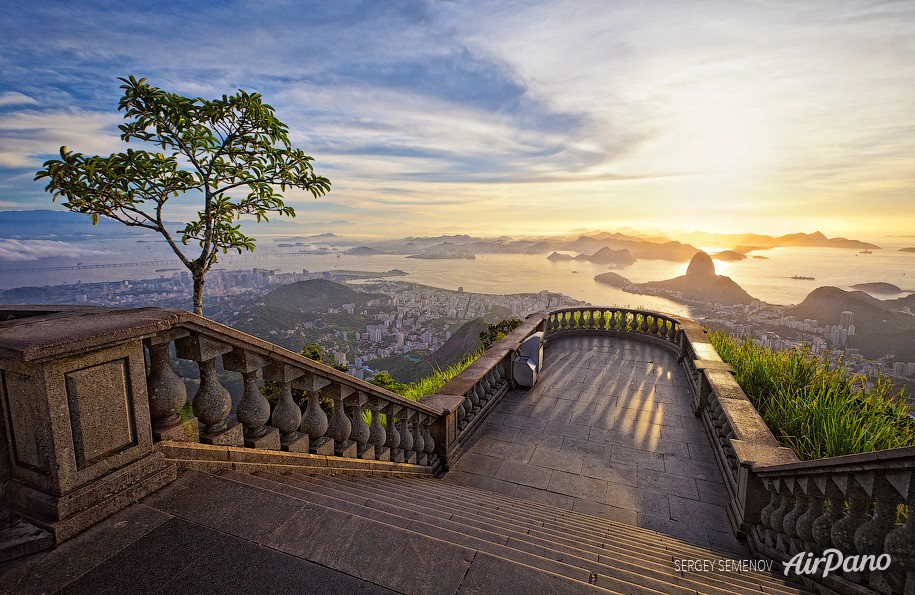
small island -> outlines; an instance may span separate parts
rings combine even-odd
[[[915,247],[908,247],[900,249],[900,251],[904,252],[915,253]]]
[[[596,282],[620,288],[628,286],[632,284],[632,282],[619,274],[612,272],[606,272],[593,277]]]
[[[350,255],[365,256],[369,255],[373,255],[378,253],[375,249],[365,246],[361,246],[346,250],[343,254]]]
[[[864,283],[852,285],[851,288],[867,292],[892,294],[893,293],[900,293],[904,291],[901,288],[893,284],[882,282],[873,282],[869,283]]]
[[[734,262],[743,260],[747,258],[745,254],[732,250],[726,250],[712,255],[712,258],[717,260],[730,262]]]

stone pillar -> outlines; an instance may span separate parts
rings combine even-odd
[[[37,346],[17,352],[17,347],[0,344],[6,354],[0,362],[0,396],[10,478],[4,485],[1,504],[52,533],[58,544],[173,480],[177,471],[154,450],[142,339],[138,338],[104,346],[87,345],[77,352],[58,355],[44,352],[42,331],[53,336],[52,327],[58,323],[60,333],[66,333],[72,325],[60,318],[45,326],[36,325],[30,338]]]

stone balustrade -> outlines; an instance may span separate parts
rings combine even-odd
[[[512,363],[523,340],[541,330],[548,342],[569,335],[599,334],[653,343],[675,353],[690,383],[694,413],[703,420],[729,494],[727,509],[733,530],[757,553],[785,562],[805,551],[813,555],[834,549],[846,556],[890,556],[892,564],[883,570],[848,570],[822,577],[806,577],[839,592],[915,593],[915,522],[909,512],[915,492],[915,448],[804,462],[777,442],[698,324],[685,318],[637,309],[587,306],[537,312],[436,393],[414,402],[264,341],[187,312],[175,310],[20,306],[0,308],[0,389],[5,440],[0,441],[0,475],[3,503],[52,530],[58,542],[166,483],[176,475],[154,442],[244,447],[254,463],[258,453],[284,451],[305,456],[411,464],[442,471],[459,458],[474,431],[512,387]],[[200,381],[188,410],[189,395],[174,369],[177,358],[197,365]],[[217,372],[220,368],[240,374],[244,391],[232,417],[232,401]],[[280,396],[273,407],[259,390],[265,380],[274,383]],[[304,407],[295,401],[295,394],[305,394]]]
[[[443,415],[440,409],[405,398],[257,338],[184,311],[155,309],[12,307],[0,309],[0,389],[4,413],[0,474],[3,503],[46,528],[60,541],[175,478],[175,469],[155,447],[155,442],[215,445],[333,457],[412,464],[435,470],[442,466],[432,428]],[[220,380],[219,368],[240,374],[244,393],[232,417],[232,397]],[[175,372],[176,359],[192,361],[199,370],[199,383],[194,394],[189,396],[185,383]],[[261,391],[263,381],[275,382],[280,396],[273,408]],[[305,392],[307,403],[303,411],[295,400],[293,390]],[[321,401],[330,406],[329,417]]]
[[[752,529],[752,539],[757,547],[772,558],[787,561],[804,552],[811,552],[814,557],[822,556],[831,549],[840,551],[846,559],[852,557],[851,563],[833,570],[824,582],[839,592],[849,591],[845,581],[887,594],[915,592],[915,517],[911,513],[915,495],[915,447],[757,468],[755,471],[769,499]],[[878,569],[883,554],[889,567]]]

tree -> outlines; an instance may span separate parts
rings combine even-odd
[[[60,159],[48,160],[36,174],[35,180],[49,179],[45,190],[67,200],[62,204],[71,211],[90,214],[94,225],[104,216],[132,227],[146,228],[160,233],[193,277],[193,312],[202,315],[202,298],[205,275],[218,260],[219,252],[254,250],[256,239],[242,234],[238,220],[243,216],[253,216],[258,223],[273,214],[295,217],[293,208],[284,204],[282,193],[288,188],[303,188],[317,198],[330,191],[331,181],[314,173],[311,157],[290,144],[287,126],[275,117],[273,107],[264,103],[260,95],[239,90],[237,94],[213,100],[189,98],[151,86],[145,79],[120,78],[124,92],[118,107],[128,122],[119,126],[122,141],[140,140],[155,146],[162,152],[130,149],[106,156],[88,156],[60,147]],[[203,197],[202,210],[180,230],[168,230],[164,210],[168,199],[186,194]],[[200,253],[187,254],[181,249],[190,242],[199,243]]]
[[[513,330],[522,324],[523,321],[517,318],[505,319],[495,324],[489,324],[486,330],[480,332],[479,335],[484,348],[487,349],[494,343],[502,339]]]

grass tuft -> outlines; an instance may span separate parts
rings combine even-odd
[[[887,376],[879,375],[872,386],[868,388],[865,376],[853,373],[840,363],[833,367],[826,356],[816,356],[807,348],[777,351],[760,346],[750,339],[737,339],[726,333],[719,331],[709,334],[709,338],[722,359],[735,368],[737,381],[777,439],[779,443],[794,450],[801,461],[911,446],[915,444],[915,423],[903,393],[894,394],[895,388]]]

